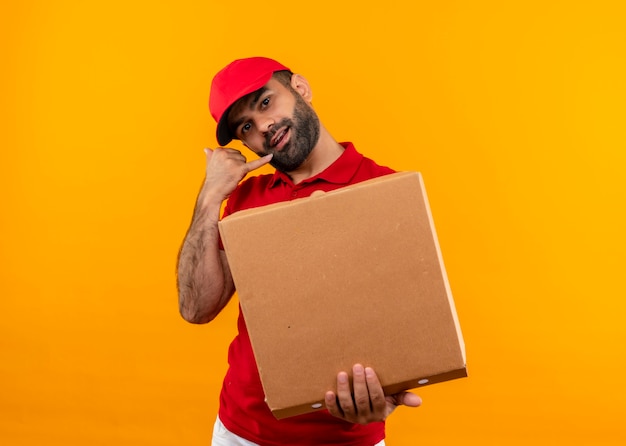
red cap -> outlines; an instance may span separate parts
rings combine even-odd
[[[227,119],[229,108],[238,100],[264,86],[270,79],[275,71],[291,70],[273,59],[261,57],[253,57],[244,59],[235,60],[216,74],[212,82],[209,101],[210,112],[218,124],[216,134],[218,143],[223,146],[229,143],[234,138],[228,127]]]

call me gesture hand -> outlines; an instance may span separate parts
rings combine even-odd
[[[421,397],[409,392],[401,392],[393,395],[385,396],[379,380],[373,369],[369,367],[364,367],[360,364],[355,364],[352,371],[353,375],[352,389],[347,372],[340,372],[337,376],[337,394],[329,390],[325,396],[326,407],[331,414],[350,422],[362,424],[378,421],[384,421],[398,406],[403,405],[410,407],[419,407],[422,402]]]
[[[208,191],[212,191],[220,203],[225,200],[247,174],[261,167],[270,162],[272,158],[272,154],[248,162],[244,155],[240,151],[229,148],[222,148],[212,149],[206,148],[206,172],[205,183],[203,189]]]

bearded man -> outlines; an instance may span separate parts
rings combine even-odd
[[[212,82],[209,106],[217,125],[218,149],[206,149],[206,176],[197,200],[192,221],[180,250],[177,269],[180,313],[190,323],[207,323],[214,319],[232,298],[235,288],[218,230],[222,202],[227,201],[222,218],[241,210],[309,196],[316,190],[329,191],[394,172],[357,152],[353,143],[338,143],[321,123],[312,106],[312,90],[306,79],[275,60],[262,57],[254,57],[234,61],[217,73]],[[374,369],[354,364],[351,384],[347,372],[338,373],[336,392],[328,391],[325,396],[326,410],[277,420],[267,406],[246,326],[240,309],[238,320],[238,334],[229,347],[229,366],[221,392],[220,407],[213,434],[213,446],[242,445],[252,446],[311,445],[375,446],[384,445],[385,431],[384,420],[398,405],[419,406],[422,399],[408,392],[385,396]],[[238,139],[260,158],[248,161],[240,151],[224,147],[234,139]],[[269,163],[276,169],[274,173],[252,176],[243,181],[245,175]],[[288,222],[279,222],[288,230]]]

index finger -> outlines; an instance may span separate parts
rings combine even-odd
[[[370,402],[371,397],[368,389],[368,385],[366,381],[366,375],[364,367],[360,364],[355,364],[353,367],[353,390],[354,394],[353,397],[356,408],[358,414],[366,414],[371,411]]]
[[[247,173],[251,172],[265,165],[270,162],[273,156],[273,154],[268,154],[258,159],[250,161],[245,164],[246,172]]]
[[[365,371],[365,377],[366,381],[373,412],[377,412],[380,413],[384,412],[386,404],[384,392],[381,384],[376,374],[372,368],[366,366]]]

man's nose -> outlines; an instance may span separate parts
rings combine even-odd
[[[259,117],[257,120],[257,127],[262,134],[264,134],[271,130],[271,129],[274,124],[274,120],[268,117]]]

